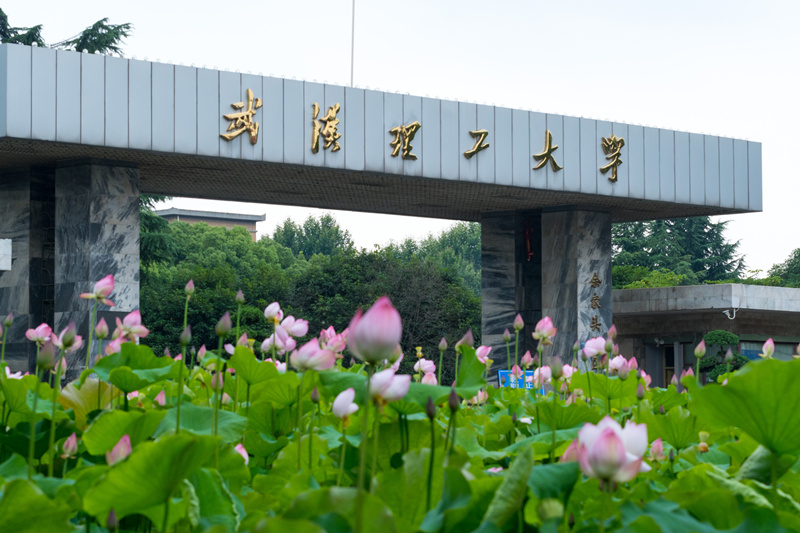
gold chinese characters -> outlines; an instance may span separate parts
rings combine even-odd
[[[315,102],[312,107],[313,113],[312,126],[313,124],[311,151],[316,154],[319,149],[319,138],[322,137],[325,142],[322,148],[326,150],[332,146],[331,152],[336,152],[342,148],[337,140],[342,137],[337,128],[339,123],[337,116],[341,106],[338,102],[333,106],[329,107],[325,116],[318,120],[319,110],[319,105]]]
[[[623,138],[619,138],[612,134],[609,138],[603,137],[601,145],[605,155],[605,159],[611,161],[607,164],[599,169],[604,175],[611,169],[611,175],[608,179],[612,182],[617,182],[617,167],[622,164],[621,155],[621,150],[624,146],[625,142]]]
[[[600,298],[596,292],[594,292],[590,300],[590,307],[595,313],[592,317],[590,325],[590,330],[594,332],[600,332],[602,325],[599,316],[596,312],[598,308],[601,308],[600,302]],[[589,283],[593,289],[597,289],[602,283],[601,279],[598,276],[595,271]]]
[[[549,161],[554,172],[560,171],[563,167],[558,164],[553,156],[553,152],[558,149],[558,146],[552,144],[552,135],[550,131],[546,129],[546,137],[545,146],[543,152],[533,155],[533,159],[540,162],[532,169],[537,170],[543,168],[546,164]]]
[[[230,141],[237,137],[246,131],[250,133],[250,142],[254,145],[257,143],[259,130],[259,123],[252,120],[256,114],[256,110],[262,107],[262,102],[260,98],[254,98],[254,94],[251,89],[247,89],[247,103],[245,108],[245,102],[238,102],[230,105],[237,110],[245,110],[229,114],[223,116],[224,120],[231,121],[227,129],[227,133],[219,135],[225,140]]]
[[[416,160],[417,156],[410,151],[413,149],[411,142],[419,129],[421,128],[421,124],[417,120],[407,125],[402,125],[393,128],[388,132],[394,136],[394,140],[388,144],[393,147],[392,157],[396,157],[402,148],[402,159]]]
[[[482,130],[469,131],[471,136],[476,139],[475,145],[470,149],[464,152],[464,156],[469,159],[479,152],[489,147],[490,145],[484,142],[488,135],[488,131],[484,129],[480,129]]]

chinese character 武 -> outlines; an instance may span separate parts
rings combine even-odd
[[[407,125],[403,125],[392,128],[389,133],[395,136],[393,141],[389,145],[393,147],[392,157],[396,157],[402,148],[402,159],[416,160],[417,156],[410,151],[413,149],[411,142],[414,138],[417,131],[421,128],[421,124],[417,120]]]
[[[605,159],[610,161],[608,164],[600,168],[601,173],[606,174],[610,169],[612,173],[608,179],[612,182],[617,182],[617,167],[622,164],[621,155],[621,150],[624,146],[625,142],[623,138],[619,138],[612,134],[609,138],[602,137],[602,148],[606,156]]]
[[[315,102],[313,105],[313,116],[312,123],[313,127],[312,134],[312,144],[311,149],[312,153],[318,153],[319,147],[319,138],[322,137],[324,141],[323,149],[331,148],[332,153],[341,150],[338,140],[341,136],[337,129],[339,121],[336,114],[340,111],[340,106],[339,102],[329,108],[325,116],[318,120],[319,110],[319,105]]]
[[[488,135],[488,131],[484,129],[482,130],[468,131],[473,138],[477,139],[474,146],[470,149],[464,152],[464,156],[469,159],[476,154],[490,146],[488,143],[483,143]]]
[[[237,110],[245,110],[234,113],[223,115],[224,119],[230,121],[226,134],[220,134],[223,139],[230,141],[237,137],[246,131],[250,133],[250,141],[254,146],[257,142],[259,129],[259,123],[252,120],[256,114],[256,110],[262,107],[262,102],[260,98],[254,98],[254,92],[250,89],[246,89],[247,101],[246,108],[244,102],[235,103],[230,106]]]
[[[542,153],[533,155],[533,159],[540,162],[532,169],[537,170],[543,168],[546,164],[549,161],[554,172],[560,171],[563,167],[556,162],[553,152],[558,149],[558,145],[552,145],[552,135],[550,131],[546,129],[546,137],[545,146]]]

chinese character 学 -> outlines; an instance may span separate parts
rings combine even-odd
[[[484,129],[481,130],[469,131],[469,133],[472,137],[476,139],[475,145],[470,149],[464,152],[464,156],[469,159],[479,152],[491,146],[487,143],[483,143],[488,135],[488,131]]]
[[[313,127],[312,134],[312,144],[311,149],[312,153],[318,153],[319,147],[319,138],[322,137],[325,142],[323,149],[331,148],[332,152],[340,151],[341,147],[337,140],[342,136],[337,130],[339,122],[337,115],[340,109],[340,104],[338,103],[328,108],[327,114],[317,121],[319,113],[319,105],[315,102],[313,105],[313,118],[312,123]]]
[[[413,149],[411,142],[414,138],[417,131],[421,128],[421,124],[417,120],[407,125],[401,125],[393,128],[388,132],[394,136],[394,140],[390,144],[393,148],[392,157],[396,157],[402,148],[402,159],[416,160],[417,156],[410,151]]]
[[[617,182],[617,167],[622,164],[621,155],[621,150],[624,146],[625,142],[623,138],[619,138],[612,134],[609,138],[602,137],[602,143],[601,145],[605,155],[605,159],[611,161],[607,164],[599,169],[604,175],[611,169],[611,175],[608,179],[612,182]]]
[[[550,131],[546,129],[546,137],[545,146],[542,153],[533,155],[533,159],[540,162],[532,169],[537,170],[543,168],[546,164],[549,161],[554,172],[560,171],[563,167],[556,162],[553,152],[558,149],[558,145],[552,145],[552,135]]]
[[[224,119],[230,121],[226,134],[220,134],[223,139],[230,141],[247,131],[249,132],[251,144],[255,145],[257,143],[259,130],[259,123],[252,120],[256,114],[256,110],[262,107],[262,102],[260,98],[254,98],[254,92],[250,89],[246,89],[247,99],[246,107],[244,102],[238,102],[230,105],[239,112],[223,115]]]

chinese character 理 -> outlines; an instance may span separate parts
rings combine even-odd
[[[256,110],[262,107],[262,102],[260,98],[254,98],[254,92],[250,89],[246,89],[247,101],[246,108],[244,102],[235,103],[230,105],[240,112],[223,115],[224,119],[230,121],[226,134],[221,134],[221,137],[230,141],[247,131],[249,132],[251,144],[255,145],[257,143],[259,128],[259,123],[252,120],[256,114]]]
[[[602,148],[606,156],[605,159],[610,161],[608,164],[600,168],[601,173],[606,174],[610,169],[612,173],[608,179],[612,182],[617,182],[617,167],[622,164],[621,155],[621,150],[624,146],[625,142],[623,138],[619,138],[612,134],[609,138],[602,137]]]
[[[532,169],[537,170],[543,168],[549,160],[549,161],[554,172],[560,171],[563,167],[556,162],[553,152],[558,149],[558,145],[552,145],[552,135],[550,131],[546,129],[546,137],[545,146],[543,152],[538,154],[534,154],[533,158],[540,162]]]
[[[323,149],[331,148],[332,153],[341,150],[338,140],[341,136],[337,129],[339,122],[337,115],[340,109],[340,105],[338,102],[333,106],[329,107],[326,115],[318,120],[319,110],[319,105],[315,102],[313,105],[313,116],[312,123],[313,127],[312,134],[312,144],[311,149],[312,153],[318,153],[319,147],[319,138],[322,137],[324,141]]]
[[[595,271],[590,281],[590,285],[595,289],[599,287],[602,283],[602,282]]]
[[[599,318],[599,316],[595,314],[592,318],[592,320],[590,326],[590,330],[593,331],[600,331],[601,329],[601,324]]]
[[[395,136],[393,141],[389,143],[393,148],[392,157],[396,157],[402,148],[402,159],[416,160],[417,156],[410,151],[413,149],[411,142],[414,138],[421,125],[417,120],[407,125],[403,125],[392,128],[389,133]]]
[[[600,302],[600,298],[595,292],[592,297],[590,301],[590,305],[592,309],[596,309],[601,308]]]
[[[469,159],[476,154],[481,151],[489,147],[489,144],[484,144],[485,139],[488,135],[488,131],[484,129],[481,130],[469,131],[470,135],[474,138],[477,139],[474,146],[470,149],[464,152],[464,156]]]

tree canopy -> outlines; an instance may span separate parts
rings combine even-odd
[[[796,248],[784,262],[774,265],[769,271],[770,276],[779,277],[782,285],[792,287],[800,287],[800,248]]]
[[[122,53],[119,46],[125,37],[129,37],[133,28],[132,23],[114,24],[109,24],[108,18],[104,18],[86,28],[77,35],[51,45],[49,47],[83,52],[84,50],[90,53]],[[39,24],[31,27],[11,27],[7,15],[0,8],[0,43],[13,43],[31,46],[35,44],[42,47],[49,46],[45,43],[42,33],[43,25]]]

